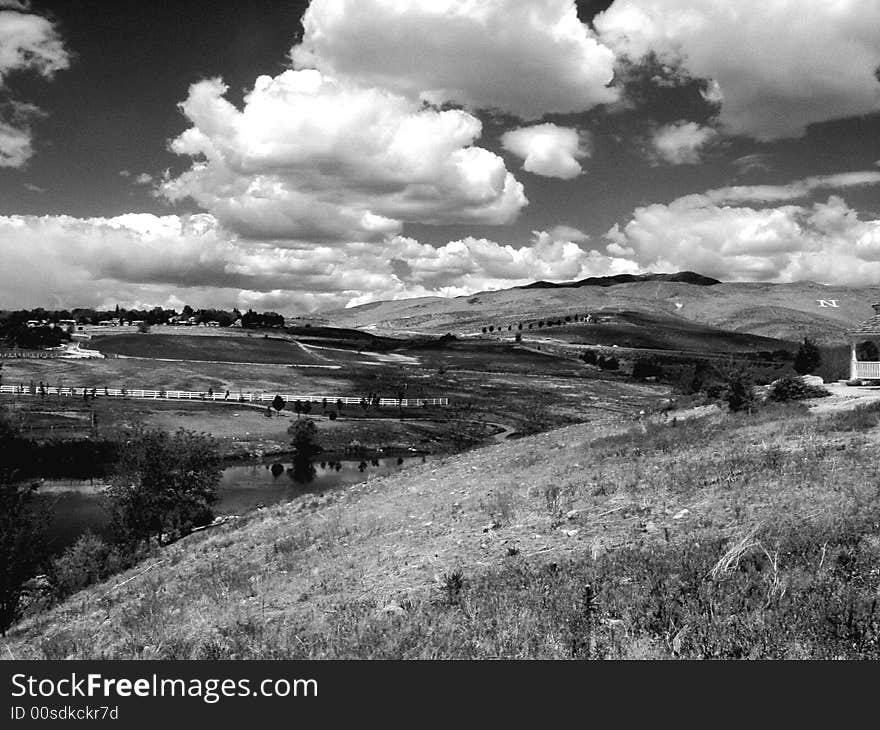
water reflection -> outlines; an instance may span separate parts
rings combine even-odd
[[[213,507],[216,515],[239,515],[256,508],[290,500],[306,493],[317,493],[358,483],[371,476],[390,474],[412,464],[426,463],[432,457],[416,456],[369,459],[326,459],[317,462],[308,459],[270,460],[232,465],[224,469],[218,491],[218,500]],[[57,551],[72,543],[86,529],[105,535],[108,527],[109,516],[102,503],[101,495],[104,485],[101,480],[48,479],[41,482],[36,498],[49,509],[51,516],[49,528],[52,551]]]

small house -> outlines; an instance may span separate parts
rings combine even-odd
[[[880,356],[875,341],[880,341],[880,303],[873,304],[874,315],[856,327],[846,332],[851,348],[850,371],[850,380],[880,380]],[[863,358],[866,351],[871,353],[871,359],[859,359],[860,351]]]

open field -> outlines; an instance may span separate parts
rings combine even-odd
[[[92,338],[88,346],[105,354],[161,359],[279,364],[297,364],[314,365],[321,364],[320,360],[311,356],[306,350],[290,340],[258,336],[253,337],[172,335],[152,334],[123,334]]]
[[[62,604],[11,629],[3,652],[18,658],[380,658],[535,658],[878,657],[876,590],[880,557],[875,526],[880,514],[876,449],[880,440],[879,409],[815,416],[801,406],[769,408],[751,417],[712,413],[696,420],[640,425],[582,424],[448,458],[392,476],[373,479],[316,501],[312,496],[258,512],[236,524],[189,537],[163,550],[126,574],[80,592]]]
[[[371,448],[412,448],[437,452],[461,449],[502,430],[527,434],[561,425],[639,412],[669,392],[666,386],[629,382],[623,377],[602,374],[571,358],[558,357],[505,343],[479,341],[409,342],[393,352],[359,353],[351,349],[304,346],[319,357],[338,358],[336,370],[280,365],[195,361],[181,362],[127,358],[83,361],[16,360],[5,363],[3,384],[47,383],[51,386],[171,390],[182,389],[231,393],[232,401],[239,391],[357,398],[372,393],[385,397],[429,398],[448,397],[452,407],[436,412],[421,408],[411,412],[389,407],[363,414],[358,406],[346,407],[338,424],[322,418],[320,428],[330,446],[338,447],[357,442]],[[77,431],[80,438],[90,435],[89,413],[84,409],[94,408],[98,418],[97,434],[123,432],[135,423],[184,426],[219,436],[224,454],[273,453],[289,448],[286,419],[283,428],[260,412],[231,404],[108,402],[99,398],[93,403],[64,405],[65,415],[34,415],[42,406],[32,405],[20,425],[35,437],[58,438]],[[152,339],[180,340],[182,348],[238,350],[238,342],[260,346],[268,340],[200,336],[197,343],[188,343],[186,335],[122,335],[107,339],[121,341],[120,348],[148,348]],[[49,395],[44,408],[59,410]],[[378,417],[366,426],[363,416]],[[375,359],[367,365],[362,359],[372,354]]]

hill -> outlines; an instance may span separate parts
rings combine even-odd
[[[510,325],[590,312],[629,311],[666,315],[733,332],[798,342],[807,335],[824,344],[843,344],[845,330],[872,316],[871,304],[880,300],[880,287],[825,286],[812,282],[784,284],[760,283],[712,283],[696,274],[684,274],[657,275],[632,281],[615,282],[618,277],[608,277],[595,284],[577,282],[559,285],[534,285],[452,298],[431,297],[379,302],[325,313],[326,318],[341,327],[366,328],[376,332],[397,333],[479,333],[482,327],[489,325],[505,329]]]
[[[687,283],[702,286],[709,286],[722,283],[718,280],[692,272],[687,271],[670,274],[646,274],[642,275],[622,274],[599,277],[592,277],[572,282],[565,282],[557,283],[540,281],[517,288],[527,289],[538,288],[577,288],[585,286],[612,286],[624,283],[664,281]]]
[[[799,409],[777,407],[749,417],[722,414],[710,405],[668,422],[644,423],[635,428],[607,421],[580,425],[469,452],[321,496],[307,496],[181,540],[124,574],[75,594],[68,601],[11,629],[3,653],[18,658],[229,658],[878,658],[875,585],[880,558],[876,534],[880,503],[874,483],[878,409],[818,416]]]
[[[608,316],[610,321],[593,324],[578,323],[545,327],[539,330],[542,337],[550,337],[574,344],[616,345],[620,347],[715,353],[727,353],[782,350],[795,350],[793,342],[741,332],[734,332],[668,315],[645,312],[631,312],[625,311]]]

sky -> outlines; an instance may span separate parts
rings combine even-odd
[[[248,307],[294,315],[386,299],[467,294],[543,280],[563,281],[610,274],[690,270],[726,281],[800,281],[854,286],[880,283],[880,0],[313,0],[309,2],[130,2],[126,0],[0,0],[0,308],[97,306]]]

